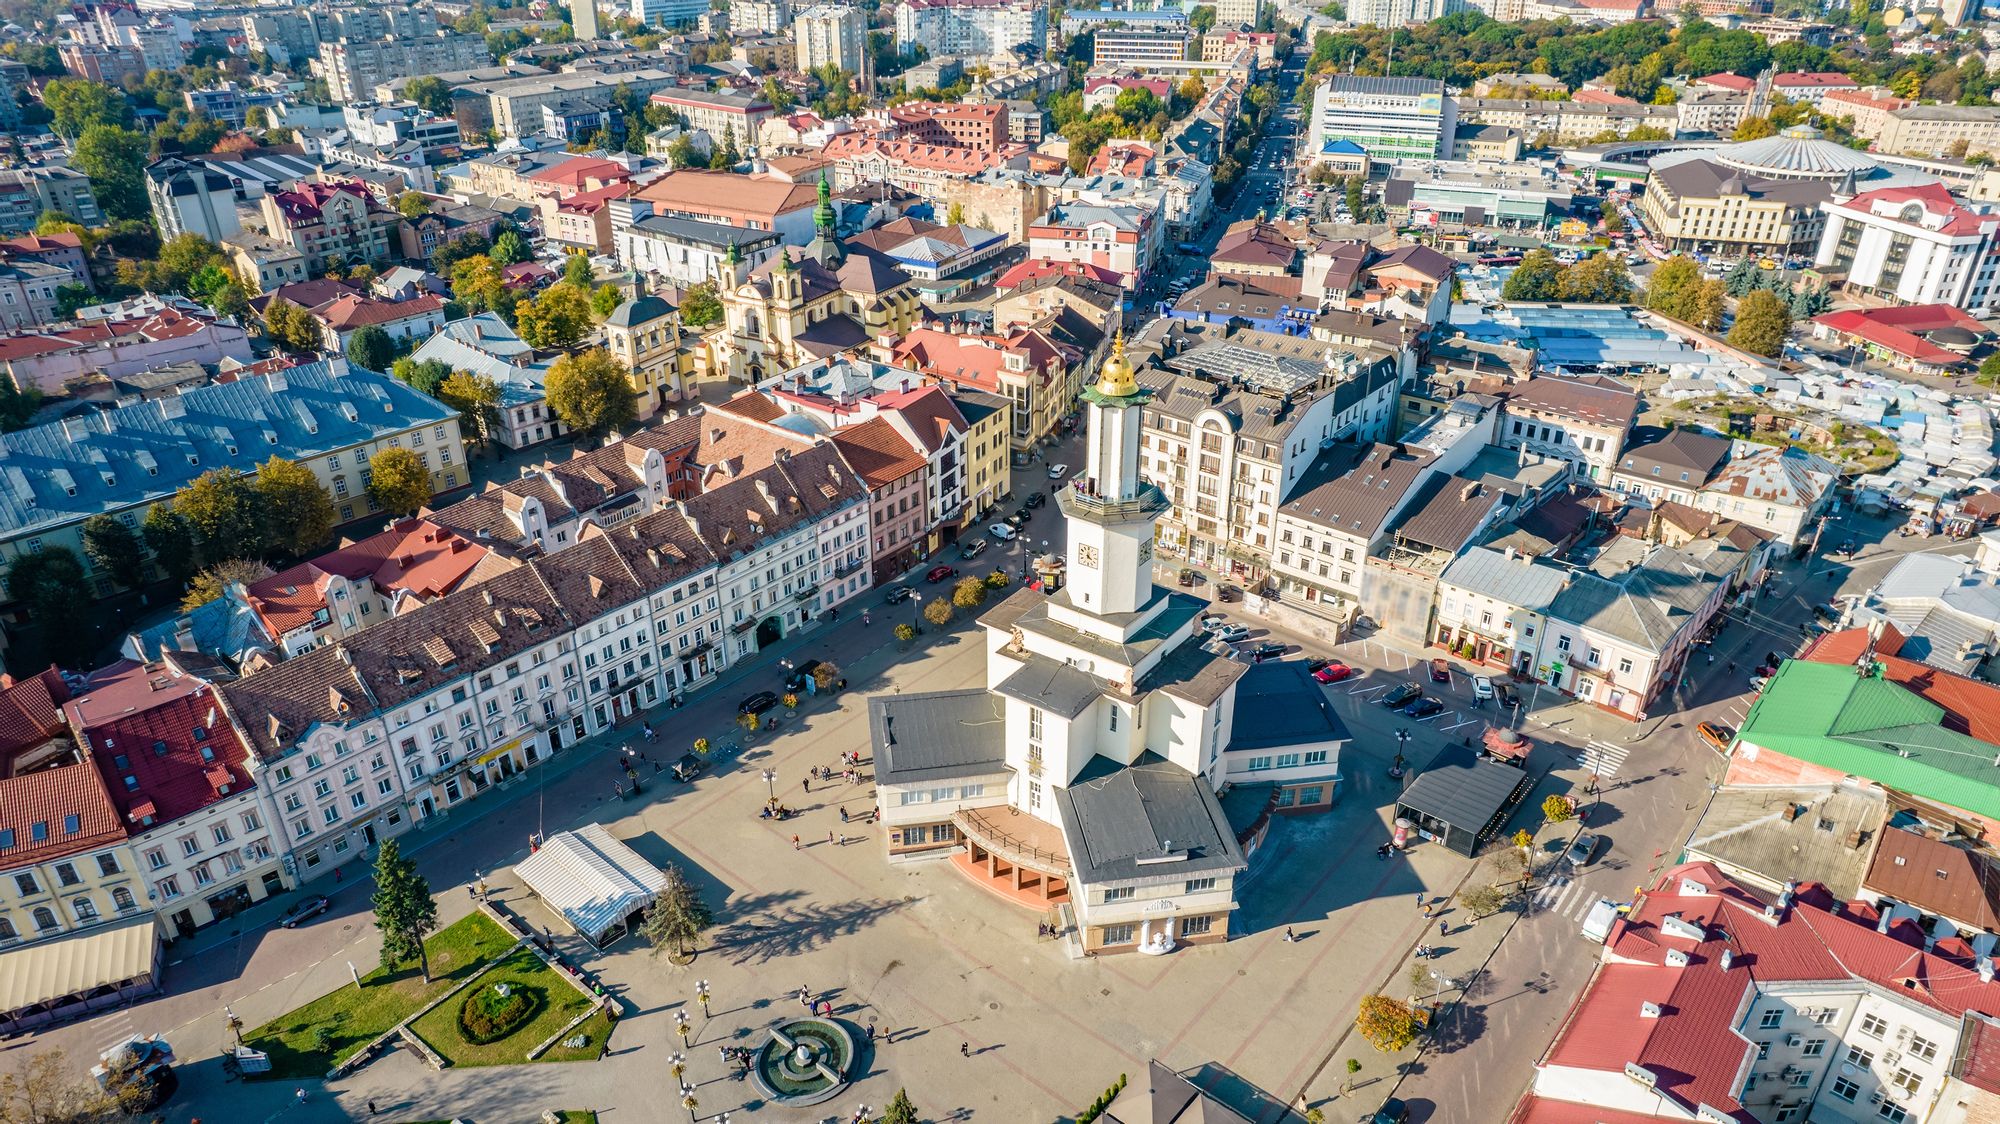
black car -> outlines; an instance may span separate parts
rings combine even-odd
[[[798,665],[787,674],[782,684],[786,691],[794,692],[804,690],[813,679],[813,673],[820,663],[817,659],[809,659]]]
[[[1241,588],[1232,584],[1224,584],[1218,588],[1218,597],[1221,602],[1235,602],[1240,600],[1242,595]]]
[[[1032,516],[1029,511],[1023,509],[1005,517],[1004,522],[1018,530],[1029,522]]]
[[[693,753],[688,753],[681,756],[672,767],[672,773],[676,780],[683,782],[690,782],[706,768],[707,762],[703,756]]]
[[[1412,718],[1424,718],[1435,714],[1444,710],[1444,704],[1435,698],[1427,697],[1420,697],[1403,708],[1403,713]]]
[[[1029,495],[1025,501],[1024,508],[1031,509],[1041,508],[1048,501],[1045,493],[1037,491]]]
[[[755,714],[760,715],[775,707],[779,700],[772,692],[765,691],[756,693],[742,700],[739,704],[739,714]]]
[[[1405,682],[1392,689],[1382,700],[1382,706],[1392,709],[1398,708],[1421,696],[1422,690],[1415,682]]]
[[[1393,1097],[1386,1100],[1370,1120],[1370,1124],[1407,1124],[1409,1117],[1407,1105],[1399,1099]]]
[[[1511,684],[1501,683],[1495,685],[1495,689],[1499,706],[1505,709],[1517,709],[1520,705],[1520,699],[1518,693]]]
[[[1197,578],[1195,571],[1187,568],[1182,568],[1178,573],[1177,579],[1179,586],[1186,588],[1195,586]]]
[[[278,923],[281,928],[293,929],[305,921],[328,911],[331,905],[330,898],[322,895],[316,895],[305,899],[296,904],[279,918]]]
[[[1252,662],[1260,663],[1268,659],[1275,659],[1283,656],[1287,649],[1287,645],[1273,641],[1267,641],[1244,649],[1247,658]]]
[[[884,602],[890,605],[898,604],[910,598],[915,592],[912,586],[906,585],[898,585],[889,589]]]

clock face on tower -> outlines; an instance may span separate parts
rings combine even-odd
[[[1138,558],[1141,563],[1152,560],[1154,553],[1154,541],[1149,538],[1140,542],[1138,549]]]
[[[1077,550],[1077,561],[1080,566],[1094,569],[1099,567],[1100,560],[1098,548],[1094,545],[1080,544]]]

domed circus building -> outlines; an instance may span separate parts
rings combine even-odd
[[[1816,251],[1826,222],[1820,204],[1866,191],[1938,182],[1935,177],[1883,167],[1867,154],[1828,140],[1815,128],[1799,125],[1774,136],[1709,149],[1665,153],[1652,159],[1640,211],[1648,228],[1670,251],[1715,253],[1725,256],[1760,255],[1780,258],[1810,255]]]

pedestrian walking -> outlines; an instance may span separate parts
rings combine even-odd
[[[866,1036],[866,1040],[869,1045],[873,1045],[876,1031],[875,1024],[871,1022],[865,1027]]]
[[[810,793],[810,778],[806,778],[802,782],[804,788],[804,792],[808,794]]]
[[[1432,916],[1432,909],[1429,904],[1425,904],[1420,907],[1422,917],[1427,920]]]
[[[482,879],[477,884],[477,892],[479,897],[483,900],[488,896],[488,886]]]
[[[843,833],[841,833],[838,838],[838,845],[844,847],[848,841],[848,837]]]
[[[830,845],[833,845],[835,840],[835,833],[829,829],[826,842]]]
[[[1284,931],[1282,939],[1284,943],[1296,943],[1296,937],[1291,927],[1287,926]]]
[[[842,806],[839,811],[840,819],[843,824],[849,822],[849,816],[847,810]]]
[[[466,890],[469,900],[476,902],[477,900],[477,894],[475,888],[471,885],[467,885]]]
[[[799,835],[795,834],[792,838],[795,851],[802,849]]]
[[[306,1103],[308,1099],[308,1095],[303,1086],[295,1089],[295,1099],[298,1104],[302,1104]]]
[[[969,1043],[962,1042],[961,1047],[961,1053],[962,1057],[970,1058],[970,1054]],[[303,1090],[300,1091],[301,1100],[303,1100]]]
[[[1447,926],[1445,921],[1439,920],[1439,932],[1441,938],[1447,935]]]
[[[380,1113],[375,1101],[371,1099],[367,1103],[368,1111],[370,1116],[374,1116]]]
[[[1426,894],[1419,892],[1416,896],[1416,903],[1419,907],[1423,907],[1426,902]]]

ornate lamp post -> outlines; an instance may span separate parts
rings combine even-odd
[[[696,998],[702,1007],[705,1020],[709,1017],[710,992],[708,980],[698,980],[695,985]]]
[[[762,777],[767,783],[767,789],[771,802],[775,803],[775,790],[774,783],[777,775],[774,769],[768,768],[764,768],[761,773]]]
[[[688,1044],[692,1029],[691,1023],[685,1010],[676,1010],[675,1015],[676,1030],[682,1040],[684,1048]]]

